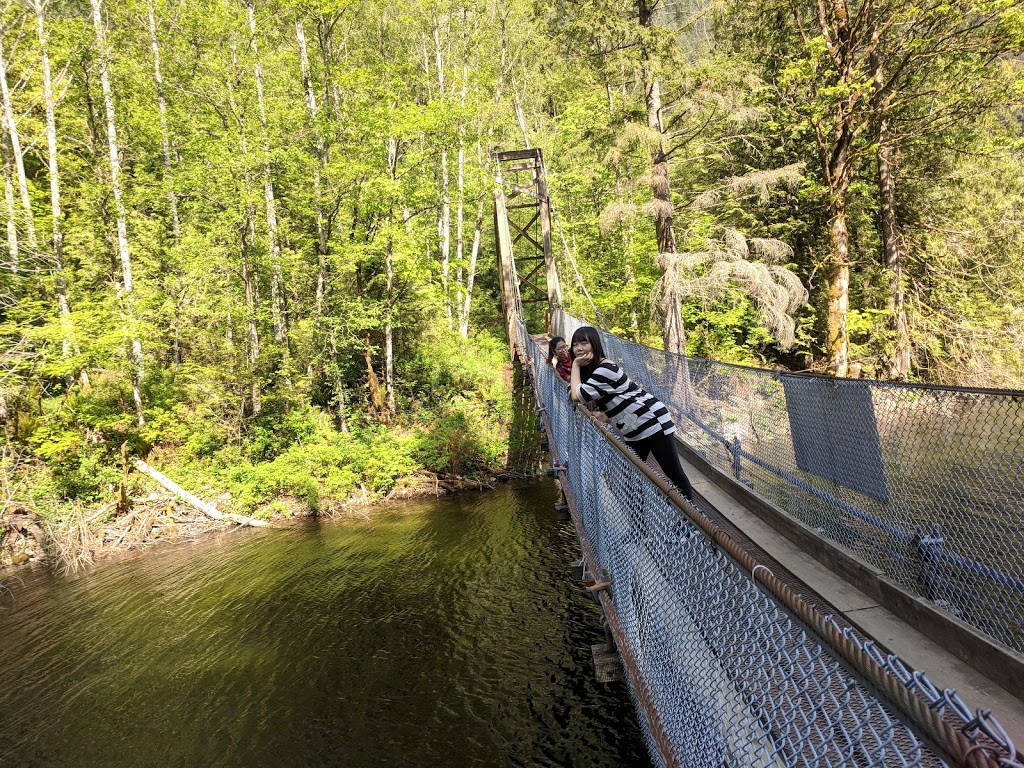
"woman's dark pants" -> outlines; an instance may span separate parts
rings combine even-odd
[[[680,491],[688,500],[693,500],[692,488],[681,465],[675,446],[674,436],[659,433],[640,440],[626,442],[634,450],[641,460],[646,461],[648,455],[652,455],[660,467],[662,472]]]

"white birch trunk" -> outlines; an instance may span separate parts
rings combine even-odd
[[[389,413],[393,415],[396,411],[396,405],[394,379],[393,326],[392,318],[393,310],[393,290],[394,280],[393,257],[393,239],[389,236],[387,244],[385,264],[386,274],[386,318],[384,331],[385,381],[386,402]]]
[[[73,341],[70,305],[68,300],[63,245],[62,216],[55,120],[55,107],[48,47],[48,37],[45,26],[44,12],[42,0],[33,0],[42,68],[48,156],[48,164],[52,226],[53,269],[55,277],[58,308],[62,330],[62,354],[65,360],[71,358],[73,352],[78,353]],[[83,387],[88,387],[91,382],[84,367],[79,373]],[[71,386],[73,375],[69,373],[65,376],[67,387]]]
[[[457,311],[461,309],[464,302],[463,275],[465,262],[464,245],[465,174],[465,123],[459,128],[459,141],[457,167],[457,191],[458,195],[456,229],[456,239],[457,243],[456,254],[456,293],[455,304]],[[468,85],[468,52],[464,51],[461,93],[460,97],[460,106],[465,109]],[[466,13],[463,9],[463,24],[465,25]]]
[[[0,156],[2,156],[2,171],[4,179],[5,205],[8,248],[10,262],[4,267],[15,274],[19,272],[20,265],[19,245],[16,221],[14,188],[11,178],[12,168],[10,160],[10,153],[7,138],[6,121],[2,121],[0,133]]]
[[[303,23],[300,18],[296,23],[296,34],[300,56],[300,63],[305,93],[306,104],[309,115],[311,128],[315,136],[315,158],[313,172],[315,223],[317,239],[318,271],[315,290],[314,329],[319,333],[326,287],[328,247],[326,225],[322,199],[322,178],[325,161],[325,144],[317,123],[318,111],[309,62]]]
[[[14,168],[17,178],[21,204],[24,212],[24,224],[27,243],[31,255],[35,255],[37,248],[37,243],[33,216],[23,158],[17,126],[13,111],[12,98],[7,79],[7,67],[4,46],[4,30],[0,26],[0,98],[2,102],[3,119],[6,125]]]
[[[396,402],[394,388],[393,320],[394,286],[393,237],[389,233],[385,255],[386,289],[385,299],[386,304],[384,334],[385,376],[385,392],[387,408],[393,416],[396,411]],[[399,149],[397,139],[393,137],[388,138],[388,159],[389,173],[392,183],[396,181]]]
[[[481,238],[485,204],[482,196],[478,206],[469,263],[467,270],[466,284],[461,314],[459,331],[463,338],[468,338],[469,321],[478,255]]]
[[[154,7],[152,0],[148,4],[148,13],[150,40],[154,63],[154,76],[157,93],[162,149],[164,159],[165,175],[173,235],[176,243],[180,240],[181,235],[178,211],[177,197],[173,187],[172,174],[172,159],[167,118],[167,110],[163,86]]]
[[[284,300],[280,242],[279,240],[275,196],[273,187],[267,114],[263,85],[262,69],[258,52],[254,3],[249,1],[248,12],[250,43],[254,57],[254,71],[256,86],[259,118],[263,136],[264,162],[264,191],[271,269],[271,294],[273,323],[275,340],[283,346],[283,350],[286,360],[288,356],[288,336]]]
[[[135,330],[135,318],[132,268],[127,235],[126,214],[122,191],[121,171],[116,131],[115,113],[108,69],[111,55],[107,43],[105,26],[101,16],[101,0],[90,0],[99,56],[98,63],[106,116],[108,145],[111,174],[111,184],[117,222],[117,242],[123,280],[120,289],[120,296],[129,326],[130,344],[130,358],[133,371],[133,393],[139,426],[144,424],[141,393],[144,379],[143,356],[141,343]]]
[[[453,329],[453,312],[450,288],[451,238],[451,206],[447,147],[443,146],[441,150],[441,208],[439,220],[439,242],[441,254],[441,271],[444,306],[449,329]],[[433,33],[435,45],[435,56],[439,90],[439,96],[443,101],[445,94],[443,56],[438,23],[436,18],[433,25]]]
[[[456,250],[455,255],[456,271],[454,304],[457,308],[462,305],[463,293],[464,238],[465,178],[464,170],[465,160],[465,151],[461,135],[458,151],[457,168],[457,193],[458,197],[456,215]]]

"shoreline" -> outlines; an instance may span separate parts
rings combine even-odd
[[[140,554],[158,543],[183,543],[217,532],[251,526],[212,518],[168,492],[154,492],[147,496],[129,498],[126,511],[118,514],[116,501],[85,509],[79,509],[61,519],[46,519],[24,504],[12,501],[0,509],[0,583],[24,569],[45,568],[68,576],[101,562],[122,559],[134,553]],[[392,502],[446,496],[468,491],[494,490],[496,486],[540,475],[517,472],[503,472],[477,478],[433,475],[400,478],[388,495],[375,499],[364,490],[341,501],[331,502],[326,509],[314,510],[304,501],[294,496],[280,496],[254,512],[270,527],[285,527],[312,517],[330,518],[370,514]]]

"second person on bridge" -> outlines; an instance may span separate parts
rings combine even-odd
[[[693,501],[692,489],[679,460],[672,435],[676,429],[666,406],[660,401],[631,380],[613,361],[605,357],[598,330],[589,326],[577,328],[572,337],[571,350],[574,356],[570,379],[570,395],[574,400],[594,403],[621,431],[624,439],[643,461],[652,455],[667,478],[672,481],[686,498]]]

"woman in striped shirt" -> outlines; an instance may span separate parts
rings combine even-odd
[[[643,461],[652,455],[667,478],[672,481],[686,498],[692,500],[692,489],[680,463],[672,435],[675,431],[675,426],[665,405],[635,383],[612,361],[604,356],[599,334],[595,328],[583,325],[573,333],[571,347],[574,357],[570,379],[570,394],[573,400],[594,403],[621,431],[625,440]]]

